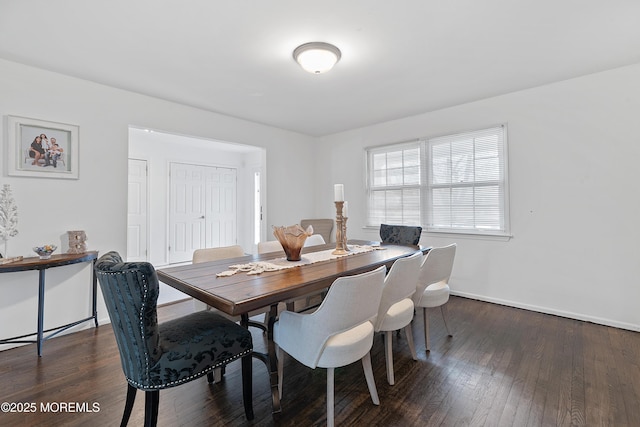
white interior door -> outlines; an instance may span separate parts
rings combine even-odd
[[[148,187],[147,166],[146,160],[128,159],[128,217],[127,240],[127,261],[147,261],[148,255],[148,196],[147,191]]]
[[[205,243],[206,247],[217,247],[233,245],[237,244],[236,179],[236,169],[207,167],[205,174],[206,203],[205,220]]]
[[[174,263],[190,261],[194,250],[207,247],[216,247],[234,245],[237,241],[236,180],[236,169],[222,168],[176,163],[170,163],[170,210],[169,214],[170,238],[169,262]]]
[[[190,261],[194,250],[204,247],[205,205],[204,170],[199,166],[177,163],[170,163],[170,228],[169,251],[169,262],[174,263]]]

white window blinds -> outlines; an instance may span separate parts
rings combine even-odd
[[[505,166],[506,152],[504,133],[504,126],[484,130],[430,139],[425,143],[428,161],[426,169],[427,183],[427,208],[426,229],[436,231],[472,231],[504,234],[507,230],[506,207],[506,170]]]
[[[425,230],[435,232],[508,235],[508,203],[506,131],[504,125],[493,128],[424,140],[420,142],[399,144],[367,149],[367,186],[369,203],[367,225],[378,226],[382,223],[409,225],[422,225]]]
[[[369,150],[368,159],[368,178],[369,200],[368,225],[384,223],[411,225],[418,225],[421,220],[421,172],[420,143],[416,142],[378,149]]]

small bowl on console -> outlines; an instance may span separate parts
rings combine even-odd
[[[58,248],[54,245],[43,245],[41,246],[33,247],[33,251],[37,253],[40,259],[49,259],[54,251]]]

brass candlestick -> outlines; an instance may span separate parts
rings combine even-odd
[[[335,201],[336,209],[336,248],[331,254],[338,255],[344,255],[348,253],[348,249],[346,243],[346,219],[343,215],[343,211],[344,201]]]

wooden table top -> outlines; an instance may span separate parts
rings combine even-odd
[[[410,255],[419,250],[427,252],[428,248],[413,246],[384,245],[384,249],[345,256],[335,259],[251,276],[241,272],[225,277],[216,277],[216,274],[229,269],[230,265],[269,260],[283,257],[284,253],[280,252],[260,255],[251,255],[217,261],[164,268],[157,271],[159,280],[207,304],[231,315],[244,314],[256,309],[279,303],[293,300],[329,287],[338,277],[358,274],[372,270],[382,265],[391,266],[396,259]],[[335,243],[304,248],[302,254],[335,248]],[[350,241],[349,244],[370,244],[374,242],[358,241]]]
[[[5,264],[0,265],[0,273],[34,270],[41,270],[54,267],[90,261],[96,259],[98,255],[98,251],[88,251],[83,253],[75,254],[66,253],[53,255],[48,259],[41,259],[37,256],[33,257],[26,257],[21,260]]]

